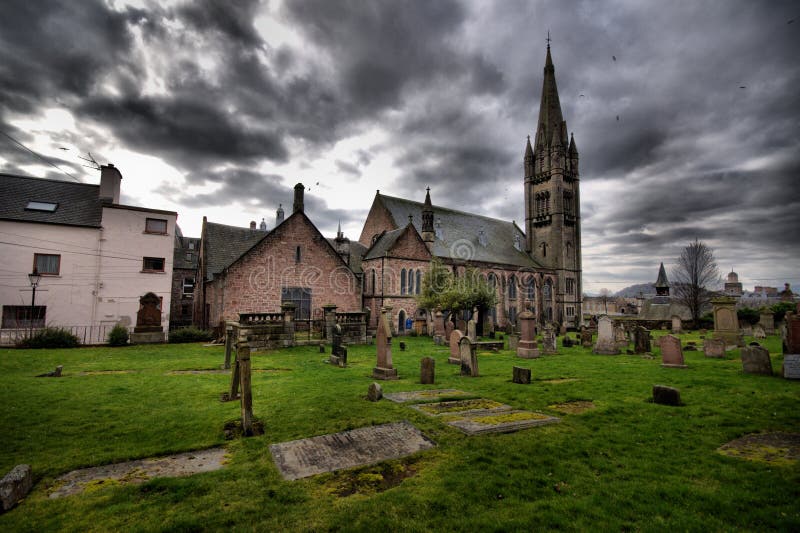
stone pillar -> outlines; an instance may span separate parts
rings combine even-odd
[[[536,317],[529,311],[523,311],[518,317],[520,324],[521,335],[517,348],[517,356],[523,358],[536,358],[540,356],[535,337],[535,325]]]
[[[225,352],[224,369],[230,369],[231,365],[231,358],[234,342],[234,335],[239,335],[235,330],[236,323],[230,322],[226,322],[226,333]]]
[[[325,332],[325,338],[331,341],[333,337],[333,327],[336,322],[336,318],[335,313],[337,306],[333,304],[328,304],[322,306],[324,312]]]
[[[391,328],[391,307],[386,306],[381,308],[381,315],[379,321],[376,339],[377,349],[377,364],[373,371],[373,377],[377,379],[389,380],[398,379],[397,370],[392,367],[391,342],[392,337]]]

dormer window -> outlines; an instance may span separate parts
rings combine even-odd
[[[36,201],[29,201],[25,208],[27,210],[33,211],[48,212],[53,213],[57,208],[59,203]]]
[[[478,233],[478,243],[482,246],[487,246],[487,237],[486,239],[485,233],[483,229],[480,229]]]

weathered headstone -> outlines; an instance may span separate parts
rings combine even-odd
[[[388,380],[398,379],[397,371],[392,365],[391,342],[392,338],[390,318],[391,316],[391,307],[386,306],[381,308],[381,315],[378,323],[376,343],[377,355],[377,364],[373,371],[373,377],[377,379]]]
[[[720,339],[704,339],[703,345],[705,357],[716,358],[725,358],[725,342]]]
[[[761,325],[766,334],[770,335],[775,333],[775,329],[774,314],[772,311],[761,311],[760,316],[759,325]]]
[[[459,345],[460,341],[464,336],[460,330],[456,329],[451,334],[450,339],[450,355],[448,359],[448,363],[453,364],[461,364],[461,360],[460,349]]]
[[[475,377],[479,376],[478,368],[478,364],[476,348],[476,344],[470,341],[468,337],[464,337],[459,341],[459,346],[461,358],[461,375]]]
[[[782,367],[782,374],[785,379],[800,379],[800,354],[785,354]]]
[[[336,323],[331,327],[332,337],[332,346],[331,353],[335,356],[340,356],[341,352],[342,344],[342,329],[340,324]]]
[[[680,391],[676,388],[660,385],[654,385],[652,391],[654,403],[665,405],[677,406],[681,406]]]
[[[637,325],[634,329],[634,353],[639,354],[643,354],[651,351],[651,340],[650,331],[643,327]]]
[[[662,367],[681,368],[686,368],[681,347],[680,339],[671,335],[666,335],[660,339],[660,346],[662,354]]]
[[[596,343],[593,349],[593,353],[598,354],[611,355],[615,355],[620,353],[614,339],[613,320],[606,315],[602,315],[598,321],[598,335]]]
[[[672,334],[678,334],[682,333],[682,322],[681,317],[677,315],[673,315],[671,318],[671,328]]]
[[[726,342],[726,346],[739,345],[741,336],[739,332],[738,324],[738,320],[735,308],[736,299],[728,297],[719,297],[712,300],[714,323],[714,338],[721,339]]]
[[[325,345],[324,343],[320,343],[319,346],[319,353],[325,354]]]
[[[753,329],[753,337],[757,339],[766,339],[766,333],[764,329],[761,325],[762,324],[756,324],[756,325]]]
[[[513,383],[524,384],[530,384],[531,380],[531,369],[514,366],[512,379]]]
[[[32,471],[30,465],[25,464],[21,464],[16,466],[4,476],[0,482],[0,512],[5,512],[11,509],[28,494],[33,485]]]
[[[591,329],[585,327],[581,329],[580,336],[580,341],[583,348],[589,348],[593,346],[593,333]]]
[[[161,311],[159,308],[161,301],[157,295],[150,291],[140,298],[140,308],[137,313],[137,322],[133,332],[130,336],[130,342],[133,344],[156,343],[160,343],[164,342],[164,335],[163,328],[161,324]]]
[[[445,337],[446,333],[443,314],[441,308],[437,307],[434,313],[434,333],[433,331],[434,340],[437,345],[442,344]]]
[[[368,396],[369,401],[376,402],[380,400],[383,396],[382,389],[378,383],[374,382],[369,385],[368,392],[367,398]]]
[[[518,319],[520,324],[521,336],[518,343],[516,353],[518,357],[527,359],[536,358],[540,355],[535,337],[535,316],[529,311],[525,311],[518,316]]]
[[[449,318],[445,323],[445,342],[449,342],[452,333],[455,329],[455,325],[453,323]]]
[[[790,313],[785,314],[785,332],[783,336],[783,354],[800,354],[800,314]]]
[[[768,350],[760,346],[747,346],[741,349],[741,356],[744,373],[766,375],[773,376],[771,361]]]
[[[470,319],[467,324],[467,336],[471,342],[477,342],[476,323],[474,319]]]
[[[509,334],[507,335],[508,341],[508,349],[516,352],[520,338],[520,336],[516,334]]]
[[[749,323],[745,323],[741,326],[740,330],[741,334],[747,336],[753,336],[753,328],[751,324]]]
[[[545,327],[543,332],[542,351],[543,354],[548,355],[557,354],[557,345],[556,330],[552,324],[548,323]]]
[[[620,324],[614,326],[614,342],[618,350],[622,350],[628,346],[629,342],[626,331],[622,325]]]
[[[420,382],[422,384],[431,384],[435,383],[435,360],[431,357],[425,357],[421,359]]]
[[[566,348],[570,348],[574,346],[575,345],[577,341],[575,341],[567,334],[565,334],[562,339],[562,346]]]

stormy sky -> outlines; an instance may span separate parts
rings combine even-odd
[[[422,201],[428,185],[435,204],[510,220],[524,221],[522,160],[526,136],[535,133],[548,29],[563,113],[580,151],[584,286],[589,291],[654,281],[660,261],[671,267],[683,247],[696,238],[713,247],[722,275],[734,268],[746,286],[800,284],[800,5],[796,1],[700,0],[690,2],[614,1],[303,0],[162,2],[14,0],[4,2],[0,35],[0,172],[97,183],[100,177],[81,157],[114,164],[123,172],[123,203],[177,211],[184,235],[199,236],[202,219],[241,226],[265,218],[271,229],[279,203],[290,209],[294,183],[306,184],[306,212],[326,235],[333,235],[340,220],[346,235],[357,240],[375,191]],[[12,138],[41,155],[42,160],[13,142]]]

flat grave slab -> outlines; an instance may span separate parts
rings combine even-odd
[[[800,433],[773,432],[775,433],[748,434],[723,445],[717,449],[718,453],[732,457],[754,461],[764,462],[781,466],[795,466],[800,460]]]
[[[55,480],[54,489],[49,493],[49,498],[54,499],[79,493],[86,489],[88,485],[101,486],[104,481],[114,481],[118,483],[142,483],[154,477],[181,477],[203,472],[207,472],[217,470],[223,467],[225,452],[224,448],[213,448],[194,452],[188,452],[157,458],[145,459],[75,470],[59,477]]]
[[[386,393],[382,396],[391,401],[398,403],[427,401],[430,400],[436,400],[445,397],[452,397],[467,396],[469,393],[455,389],[438,389],[434,390],[424,390],[410,391],[391,393]]]
[[[360,428],[342,432],[270,445],[274,462],[284,479],[293,480],[332,471],[377,463],[387,460],[401,458],[414,453],[434,447],[435,443],[426,437],[414,426],[406,421]]]
[[[459,400],[411,405],[411,408],[430,416],[438,416],[467,413],[486,413],[513,409],[510,406],[491,400],[479,398],[477,399]]]
[[[495,433],[509,433],[533,427],[560,422],[559,418],[539,413],[522,410],[502,410],[502,411],[478,413],[473,412],[449,417],[446,423],[461,430],[468,435],[477,435]]]

